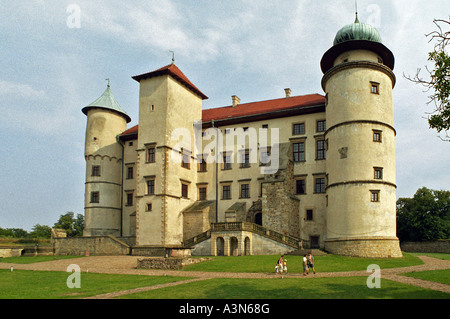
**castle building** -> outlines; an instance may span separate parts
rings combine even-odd
[[[315,94],[293,96],[290,89],[286,89],[281,98],[242,104],[237,96],[233,96],[230,106],[202,110],[202,101],[209,98],[198,89],[174,63],[132,78],[140,84],[139,107],[139,125],[127,129],[130,118],[115,99],[109,86],[100,98],[81,110],[87,115],[86,143],[85,226],[84,236],[112,236],[131,239],[137,251],[165,248],[180,249],[188,247],[198,254],[231,255],[282,253],[300,248],[320,248],[335,254],[369,257],[401,257],[401,253],[396,233],[395,132],[393,121],[394,55],[383,43],[376,29],[357,20],[337,32],[333,45],[324,55],[321,62],[323,95]]]

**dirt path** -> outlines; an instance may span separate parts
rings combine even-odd
[[[171,283],[116,292],[112,293],[95,296],[90,298],[107,299],[124,295],[178,285],[196,281],[214,278],[277,278],[280,276],[273,273],[244,273],[210,272],[178,271],[172,270],[156,270],[136,269],[137,259],[143,257],[129,256],[95,256],[71,259],[67,259],[31,264],[16,264],[0,263],[0,269],[8,269],[12,266],[16,269],[26,270],[47,271],[67,271],[67,267],[72,264],[76,264],[80,267],[82,272],[102,273],[113,274],[128,274],[137,275],[160,276],[164,275],[171,276],[192,277],[193,279]],[[382,278],[402,283],[435,290],[443,292],[450,293],[450,285],[442,284],[399,275],[403,273],[434,270],[445,269],[450,269],[450,261],[437,259],[424,256],[418,256],[424,263],[423,265],[386,269],[381,269],[381,274]],[[290,273],[283,276],[286,278],[301,278],[305,279],[331,277],[370,276],[366,271],[350,271],[348,272],[319,272],[313,275],[304,276],[298,273]]]

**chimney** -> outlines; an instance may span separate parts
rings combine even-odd
[[[233,95],[232,98],[232,106],[235,107],[240,104],[240,100],[239,97],[238,97],[235,95]]]
[[[290,98],[291,94],[291,89],[290,88],[286,88],[285,90],[286,98]]]

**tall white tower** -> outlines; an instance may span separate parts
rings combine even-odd
[[[122,186],[122,170],[123,152],[122,147],[117,140],[117,136],[126,130],[127,123],[132,121],[115,99],[108,84],[107,89],[98,99],[81,110],[87,117],[85,148],[86,170],[85,201],[85,223],[84,236],[99,236],[106,235],[121,236]]]
[[[396,79],[394,73],[394,57],[391,51],[383,45],[378,31],[370,25],[360,23],[357,17],[354,23],[343,27],[336,35],[333,46],[324,54],[321,63],[323,74],[322,86],[327,96],[326,116],[327,126],[326,138],[327,152],[327,238],[325,242],[325,249],[336,254],[365,257],[402,257],[396,233],[396,218],[395,131],[393,121],[393,101],[392,94]]]

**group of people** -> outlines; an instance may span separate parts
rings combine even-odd
[[[314,258],[310,252],[309,254],[305,254],[303,258],[303,275],[305,275],[305,276],[309,274],[309,270],[311,269],[313,270],[313,274],[315,274],[314,262]]]
[[[284,255],[282,255],[278,260],[275,267],[276,273],[279,274],[287,273],[287,261],[284,257]]]
[[[314,262],[314,258],[311,253],[304,255],[302,265],[303,263],[303,275],[306,275],[305,276],[309,274],[310,269],[312,269],[314,274],[315,274]],[[284,255],[282,255],[277,261],[275,268],[276,274],[280,274],[287,273],[287,261],[284,257]]]

